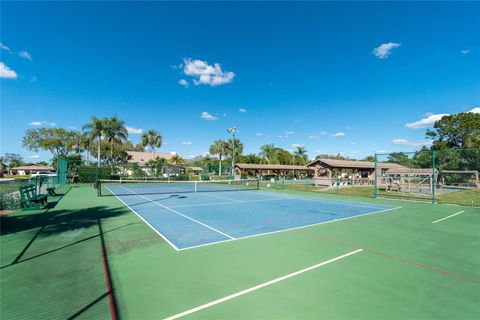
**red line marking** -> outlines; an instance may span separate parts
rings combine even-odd
[[[362,249],[367,252],[381,256],[407,264],[425,269],[434,272],[442,274],[447,276],[464,280],[476,283],[480,283],[480,279],[476,279],[453,273],[439,269],[431,267],[403,258],[396,256],[391,255],[381,252],[370,249],[365,248],[346,242],[329,238],[327,237],[321,236],[307,232],[303,230],[295,230],[306,235],[318,238],[325,241],[343,245],[346,246],[359,249]]]
[[[109,270],[106,259],[106,256],[105,249],[102,242],[102,260],[104,269],[104,273],[107,291],[108,293],[109,304],[111,319],[113,320],[117,320],[118,318],[115,306],[113,295],[111,282]]]

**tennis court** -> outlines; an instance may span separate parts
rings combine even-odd
[[[398,207],[351,202],[318,199],[298,196],[286,196],[258,190],[258,180],[245,180],[244,181],[184,182],[136,181],[102,181],[99,190],[106,189],[128,207],[175,249],[180,250],[201,246],[299,228],[376,213],[398,209]]]
[[[480,317],[480,212],[477,208],[414,202],[329,195],[310,192],[258,190],[255,184],[239,186],[231,183],[224,185],[196,184],[181,184],[159,185],[127,183],[105,183],[100,192],[88,185],[68,185],[59,190],[50,207],[44,210],[19,211],[1,218],[1,252],[2,319],[266,319],[312,319],[325,318],[348,319],[475,319]]]

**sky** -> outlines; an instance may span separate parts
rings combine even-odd
[[[238,138],[245,144],[244,153],[258,153],[261,145],[272,143],[287,150],[303,145],[312,159],[318,154],[340,154],[359,159],[376,152],[411,151],[429,143],[425,138],[425,131],[444,115],[462,112],[480,112],[480,4],[476,2],[386,2],[246,3],[85,2],[1,2],[0,54],[1,152],[21,153],[25,161],[48,161],[51,156],[48,152],[32,152],[21,147],[22,136],[28,128],[55,127],[79,129],[94,115],[99,117],[116,115],[125,120],[133,142],[139,142],[142,130],[155,129],[162,133],[164,144],[158,151],[177,152],[186,159],[206,153],[214,140],[230,138],[226,128],[236,126]]]

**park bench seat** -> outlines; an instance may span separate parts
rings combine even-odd
[[[33,209],[44,208],[47,203],[48,199],[47,194],[38,194],[36,190],[36,185],[28,185],[19,187],[20,197],[21,201],[21,205],[23,209]]]

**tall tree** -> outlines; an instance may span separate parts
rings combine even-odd
[[[371,155],[367,155],[362,161],[366,161],[373,162],[375,161],[375,156]]]
[[[74,149],[73,147],[77,142],[76,138],[78,133],[76,131],[68,130],[61,128],[40,128],[36,129],[28,129],[23,137],[22,144],[26,149],[36,151],[40,149],[50,151],[55,156],[67,157]]]
[[[105,118],[101,118],[101,119],[94,116],[92,116],[91,119],[90,123],[87,124],[82,127],[82,130],[88,134],[92,140],[93,141],[96,137],[97,139],[97,158],[98,162],[97,166],[100,167],[101,159],[101,145],[102,137],[105,131],[105,124],[106,120]]]
[[[243,152],[243,148],[244,148],[243,144],[239,139],[235,138],[236,139],[229,139],[226,143],[225,148],[226,154],[230,156],[231,158],[233,155],[233,151],[235,151],[234,157],[235,156],[236,157],[240,156]]]
[[[23,165],[24,163],[23,159],[20,154],[10,153],[5,153],[3,157],[1,162],[5,164],[5,166],[9,168],[9,169]]]
[[[169,161],[171,164],[180,165],[184,164],[185,162],[185,161],[182,157],[177,154],[176,154],[172,156]]]
[[[436,121],[432,130],[427,130],[426,135],[429,138],[433,140],[433,149],[460,148],[476,148],[480,147],[480,113],[467,112],[469,113],[461,113],[442,117],[440,120]]]
[[[226,142],[222,140],[217,140],[210,146],[209,153],[213,155],[218,155],[219,161],[219,175],[222,175],[222,159],[226,154]]]
[[[111,171],[113,174],[114,164],[114,150],[115,142],[122,143],[128,140],[128,132],[125,125],[125,122],[116,116],[111,117],[105,120],[104,126],[105,137],[110,144],[110,157]]]
[[[403,152],[394,152],[389,154],[388,153],[388,158],[386,162],[393,163],[395,163],[407,166],[411,165],[411,161],[408,155],[409,154],[407,154]]]
[[[141,137],[141,143],[144,148],[148,146],[152,152],[152,159],[155,159],[155,150],[156,148],[160,148],[162,144],[162,138],[161,133],[155,130],[151,129],[143,133]]]
[[[303,165],[305,165],[306,164],[308,160],[307,151],[305,147],[301,146],[297,146],[295,151],[294,152],[295,157],[298,161],[298,164]]]
[[[264,145],[259,149],[261,150],[259,154],[259,156],[267,161],[267,164],[271,164],[275,163],[276,157],[276,149],[274,145],[275,144],[266,144],[268,145]]]

